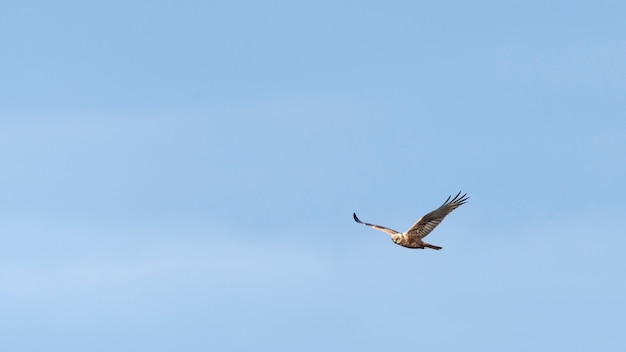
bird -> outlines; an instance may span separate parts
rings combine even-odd
[[[436,228],[443,220],[447,215],[460,206],[466,203],[469,198],[466,193],[462,195],[460,191],[455,197],[449,196],[441,206],[420,218],[405,232],[401,233],[397,231],[378,225],[362,222],[354,212],[353,217],[356,222],[384,232],[390,235],[393,242],[401,246],[414,249],[421,248],[419,249],[430,248],[436,250],[442,249],[443,247],[432,245],[421,240]]]

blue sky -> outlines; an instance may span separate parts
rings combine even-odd
[[[0,97],[0,209],[3,215],[0,225],[0,348],[4,351],[314,351],[326,350],[535,351],[622,351],[626,346],[626,285],[624,279],[626,144],[626,25],[623,20],[626,5],[616,1],[491,2],[335,1],[202,2],[198,1],[30,1],[4,5],[0,27],[2,43]],[[364,220],[401,230],[460,190],[468,192],[471,201],[451,214],[427,239],[443,251],[411,250],[394,245],[386,235],[353,223],[353,210]]]

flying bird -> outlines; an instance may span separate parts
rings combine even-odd
[[[357,217],[356,213],[353,213],[353,219],[357,222],[384,232],[390,235],[393,242],[401,246],[409,248],[429,248],[439,250],[443,248],[422,241],[423,238],[433,231],[435,227],[441,223],[445,217],[455,209],[464,204],[470,198],[465,194],[461,195],[460,191],[453,199],[450,195],[440,207],[422,217],[405,232],[401,233],[385,227],[373,224],[363,222]]]

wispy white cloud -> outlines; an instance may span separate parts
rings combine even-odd
[[[626,47],[620,41],[595,42],[591,43],[582,41],[557,44],[541,50],[530,50],[526,47],[506,46],[500,47],[494,55],[498,59],[495,64],[502,78],[515,80],[524,83],[532,83],[547,84],[553,87],[578,87],[582,86],[591,87],[625,87],[626,83],[624,79],[626,72],[623,63],[626,58]]]
[[[259,285],[277,280],[295,282],[319,278],[327,269],[327,263],[321,254],[298,247],[269,243],[217,239],[216,235],[202,238],[196,237],[186,237],[179,240],[159,239],[143,244],[135,242],[128,245],[122,242],[115,246],[109,245],[99,248],[92,243],[66,249],[55,248],[51,254],[41,247],[37,249],[42,259],[38,259],[38,253],[30,253],[26,258],[14,257],[0,261],[0,290],[5,294],[39,296],[98,291],[103,289],[113,291],[138,290],[175,284],[180,285],[198,284],[204,286],[219,286],[235,284]]]

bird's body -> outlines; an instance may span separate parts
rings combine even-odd
[[[438,208],[422,217],[405,232],[401,233],[385,227],[373,224],[363,222],[357,217],[356,213],[353,213],[353,219],[357,222],[389,234],[393,242],[404,247],[411,248],[429,248],[437,250],[443,248],[424,242],[422,239],[428,235],[448,214],[466,202],[468,198],[465,194],[461,196],[459,192],[453,199],[450,195],[443,204]]]

